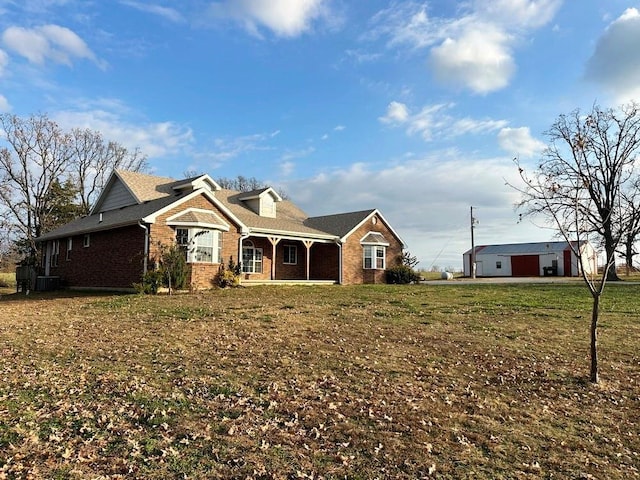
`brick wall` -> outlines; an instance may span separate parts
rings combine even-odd
[[[363,269],[363,247],[359,242],[368,232],[376,232],[381,233],[390,244],[386,250],[386,269],[395,266],[400,263],[398,259],[402,252],[402,245],[385,224],[381,218],[376,215],[367,221],[359,228],[349,236],[343,247],[343,284],[350,284],[375,283],[385,283],[385,275],[383,269]],[[372,222],[375,217],[375,223]]]
[[[306,248],[302,242],[287,240],[282,240],[277,244],[276,255],[276,279],[281,280],[302,279],[306,279]],[[285,246],[295,246],[297,250],[297,260],[296,264],[284,264]]]
[[[89,235],[89,247],[84,247],[84,235],[72,236],[72,248],[67,261],[67,238],[60,239],[58,267],[50,266],[50,276],[60,276],[62,286],[77,287],[132,288],[133,283],[140,282],[143,270],[144,245],[145,235],[144,230],[135,225],[102,232],[94,232]]]
[[[311,246],[310,255],[311,259],[310,272],[311,279],[316,280],[333,280],[337,282],[339,279],[339,247],[335,244],[316,243]]]
[[[168,218],[189,208],[195,208],[211,210],[218,214],[230,227],[229,232],[222,232],[222,258],[225,266],[227,266],[231,257],[236,265],[238,261],[238,242],[240,234],[236,225],[210,202],[208,198],[203,195],[199,195],[160,215],[151,227],[150,259],[157,259],[159,251],[159,244],[172,245],[175,241],[175,229],[165,224]],[[190,263],[191,270],[189,284],[192,289],[207,289],[212,287],[215,278],[220,268],[220,264],[214,263]]]

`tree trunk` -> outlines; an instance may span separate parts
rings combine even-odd
[[[606,264],[610,266],[607,272],[606,281],[619,281],[621,280],[617,274],[617,271],[615,261],[615,249],[616,245],[612,238],[605,236],[605,246],[606,260]]]
[[[634,245],[633,238],[630,242],[628,239],[625,243],[625,255],[626,265],[627,277],[632,270],[633,272],[633,267]]]
[[[600,295],[596,293],[597,294],[593,294],[593,300],[592,315],[590,331],[591,344],[590,345],[590,357],[591,361],[590,368],[590,381],[593,383],[598,383],[599,379],[598,374],[597,342],[597,324],[599,313],[599,305]]]

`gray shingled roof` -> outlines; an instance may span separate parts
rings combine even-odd
[[[185,192],[179,192],[172,195],[168,195],[162,198],[145,202],[140,204],[119,208],[121,209],[111,210],[91,215],[77,219],[39,237],[38,240],[41,241],[81,234],[136,224],[143,218],[171,204],[186,194]]]
[[[370,244],[389,245],[389,243],[380,232],[369,232],[361,241],[362,244]]]
[[[375,211],[375,209],[368,210],[330,215],[307,218],[304,223],[308,226],[337,236],[341,238],[346,235]]]
[[[171,222],[182,223],[200,223],[216,225],[224,225],[228,226],[228,223],[213,211],[209,212],[195,211],[189,211],[177,217],[172,219]]]
[[[344,237],[376,210],[375,209],[354,212],[308,218],[304,212],[288,200],[278,202],[276,218],[262,217],[249,208],[241,199],[266,190],[262,189],[251,192],[240,192],[224,189],[214,192],[215,197],[241,222],[251,230],[265,233],[270,231],[298,236],[322,238]],[[178,181],[169,178],[131,172],[118,171],[119,175],[141,203],[95,214],[73,221],[40,237],[40,241],[48,240],[135,224],[142,219],[168,206],[190,192],[186,190],[176,191],[172,188],[177,185],[183,185],[200,177]]]
[[[292,202],[285,200],[277,203],[277,218],[262,217],[249,208],[241,199],[246,197],[246,192],[240,192],[222,189],[214,195],[244,224],[250,228],[254,229],[269,230],[314,236],[329,236],[333,233],[304,224],[308,216]]]
[[[160,177],[137,172],[118,170],[118,174],[127,185],[137,199],[141,202],[162,198],[173,193],[172,187],[177,184],[185,182],[185,180],[178,182],[174,179],[167,177]]]

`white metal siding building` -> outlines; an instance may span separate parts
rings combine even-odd
[[[579,276],[580,272],[577,256],[573,253],[569,244],[564,241],[559,242],[546,242],[475,246],[476,266],[476,275],[485,277],[508,276],[520,277],[529,276]],[[597,270],[597,255],[591,244],[585,241],[581,244],[580,248],[583,259],[583,269],[588,274],[595,274]],[[471,276],[471,249],[463,254],[464,276]]]

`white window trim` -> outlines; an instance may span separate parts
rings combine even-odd
[[[256,247],[254,246],[253,242],[249,241],[243,245],[242,250],[242,272],[252,274],[259,273],[263,273],[263,259],[264,257],[262,248]],[[245,250],[252,250],[251,258],[249,262],[245,261]],[[259,270],[255,268],[257,264],[260,266]],[[257,260],[258,255],[261,260]],[[259,255],[255,254],[259,252]]]
[[[177,228],[194,228],[220,230],[226,232],[230,231],[230,226],[219,217],[218,213],[212,210],[192,207],[173,215],[167,219],[167,225]],[[219,218],[222,223],[189,222],[174,221],[178,218],[190,212],[198,212],[208,214],[212,214]]]
[[[177,243],[186,248],[186,259],[187,263],[197,263],[218,264],[222,263],[222,231],[218,229],[182,226],[175,228],[176,237],[176,241],[178,241],[177,235],[179,230],[186,230],[188,240],[186,244],[182,243]],[[211,249],[211,261],[198,259],[198,248],[203,249]],[[211,244],[199,244],[198,239],[204,236],[202,232],[211,232]]]
[[[363,247],[363,269],[370,270],[384,270],[386,267],[386,246],[380,245],[365,244]],[[382,259],[382,266],[378,267],[377,259]],[[367,259],[371,258],[371,266],[367,266]],[[370,249],[371,254],[369,257],[367,254],[367,249]],[[382,251],[382,255],[378,256],[378,251]]]
[[[83,238],[83,247],[86,248],[90,247],[90,234],[85,234]]]
[[[71,257],[71,253],[73,244],[73,238],[71,237],[70,236],[67,240],[66,259],[66,261],[70,261]]]

